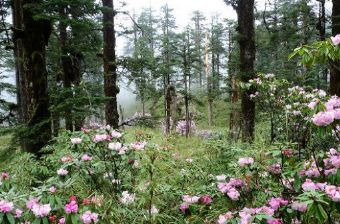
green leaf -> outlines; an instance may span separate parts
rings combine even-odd
[[[42,222],[43,220],[43,224],[49,224],[49,222],[47,218],[45,218],[47,217],[43,218]]]
[[[10,224],[15,224],[15,220],[12,214],[8,213],[5,215],[7,216],[7,220],[8,220]]]
[[[71,216],[72,224],[77,224],[78,223],[78,219],[76,215],[73,215]]]
[[[41,223],[41,219],[37,219],[31,224],[40,224]]]
[[[320,205],[322,204],[318,204],[319,215],[320,214],[322,216],[323,220],[327,220],[328,218],[328,216],[326,212],[322,206]]]

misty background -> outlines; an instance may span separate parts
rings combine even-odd
[[[193,11],[201,11],[207,19],[207,23],[209,23],[211,17],[218,16],[221,20],[226,19],[231,19],[236,20],[236,13],[231,6],[226,5],[223,0],[145,0],[125,0],[126,4],[123,9],[133,15],[133,14],[138,15],[142,12],[143,8],[152,8],[155,12],[156,18],[160,13],[160,8],[167,3],[170,8],[174,9],[173,14],[176,19],[177,30],[181,30],[186,26],[193,23],[191,20]],[[133,93],[134,89],[134,85],[129,85],[122,79],[119,84],[120,90],[118,97],[118,104],[121,105],[124,110],[124,117],[129,116],[136,112],[141,110],[141,104],[137,101],[135,93]],[[117,36],[117,47],[116,51],[118,56],[125,56],[125,47],[128,47],[131,43],[125,38],[121,36]],[[117,16],[116,23],[119,31],[121,31],[122,27],[132,27],[133,24],[131,20],[128,16]],[[5,76],[2,81],[8,83],[15,85],[15,74],[14,70],[0,70],[1,76]],[[0,97],[12,102],[16,102],[16,96],[5,92],[0,92]],[[256,6],[257,10],[264,10],[266,2],[269,5],[269,0],[258,0]],[[331,10],[331,3],[327,2],[327,10]],[[317,2],[316,0],[312,2]]]

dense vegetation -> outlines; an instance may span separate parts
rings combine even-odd
[[[202,12],[194,11],[190,23],[182,30],[177,27],[173,11],[167,4],[160,9],[145,8],[138,14],[127,11],[125,1],[101,0],[0,0],[0,73],[0,106],[0,223],[9,224],[143,223],[294,224],[334,224],[340,222],[340,45],[340,2],[335,0],[328,6],[325,0],[275,0],[265,1],[263,10],[258,10],[256,0],[224,0],[225,5],[234,8],[238,20],[226,19],[226,15],[207,18]],[[136,96],[134,116],[127,116],[117,97],[123,83],[127,83]],[[117,37],[123,37],[128,43],[122,55],[118,54]],[[12,85],[6,81],[9,71],[14,71],[16,84]],[[117,20],[122,18],[129,21],[118,27]],[[15,102],[9,100],[8,95],[16,96]]]

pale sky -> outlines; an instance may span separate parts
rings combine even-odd
[[[179,26],[185,25],[189,22],[193,11],[198,10],[204,13],[208,18],[213,15],[218,14],[225,18],[236,18],[236,15],[234,11],[230,6],[226,6],[223,0],[126,0],[129,9],[134,10],[138,13],[143,8],[149,7],[151,5],[154,9],[158,10],[162,6],[168,3],[169,7],[174,9],[174,13],[177,22]]]

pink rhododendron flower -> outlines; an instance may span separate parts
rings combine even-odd
[[[12,202],[4,201],[6,200],[1,200],[0,203],[0,212],[3,213],[7,213],[11,212],[14,208],[14,204]]]
[[[144,150],[145,146],[146,146],[146,142],[136,142],[131,144],[130,143],[130,147],[135,150],[140,151]]]
[[[235,188],[231,188],[227,193],[227,195],[228,195],[230,199],[234,201],[239,200],[240,194]]]
[[[72,201],[69,203],[65,205],[64,209],[67,214],[76,213],[77,213],[78,209],[78,205],[76,201],[72,200],[74,201]]]
[[[87,154],[84,154],[81,158],[82,161],[91,161],[92,159],[92,157]]]
[[[186,214],[188,212],[189,208],[189,204],[186,203],[182,203],[180,206],[180,211],[184,214]]]
[[[272,197],[269,201],[269,203],[268,201],[270,207],[276,211],[277,210],[283,205],[287,205],[288,203],[288,201],[283,199],[280,197],[276,198]]]
[[[92,196],[91,201],[91,202],[97,206],[100,206],[98,207],[102,206],[104,198],[102,194],[101,196]]]
[[[35,204],[32,209],[32,211],[37,218],[42,218],[48,216],[49,212],[50,214],[51,209],[50,204],[46,204],[42,205],[38,204]]]
[[[57,190],[58,189],[54,186],[53,186],[49,188],[50,193],[55,193]]]
[[[328,111],[324,112],[320,112],[314,115],[312,119],[313,123],[318,126],[326,126],[332,123],[333,123],[334,119],[334,115],[331,111]]]
[[[318,190],[318,186],[310,179],[306,179],[306,181],[302,184],[302,188],[305,192],[306,191]]]
[[[6,172],[2,172],[1,176],[3,180],[5,180],[9,178],[9,173]]]
[[[64,164],[65,163],[73,161],[73,157],[71,156],[65,156],[61,158],[61,160]]]
[[[232,219],[233,217],[233,216],[232,212],[228,212],[226,213],[221,215],[220,214],[218,219],[217,222],[219,224],[226,224],[228,220]]]
[[[275,164],[271,164],[273,165],[269,166],[268,171],[273,174],[280,174],[282,170],[281,169],[281,164],[277,163]]]
[[[330,197],[332,201],[337,202],[339,202],[340,200],[340,187],[338,187],[331,185],[326,185],[324,189],[325,193]]]
[[[275,211],[273,208],[265,206],[261,206],[263,207],[257,208],[255,209],[255,213],[258,214],[265,214],[269,216],[270,216],[274,215]]]
[[[98,134],[94,136],[92,140],[93,140],[93,142],[97,143],[105,141],[111,141],[111,136],[110,136],[106,134]]]
[[[294,201],[291,205],[291,208],[294,210],[301,212],[305,212],[307,210],[307,206],[308,207],[306,203]]]
[[[337,96],[332,96],[325,104],[327,111],[330,111],[336,108],[340,107],[340,98]]]
[[[80,138],[71,138],[71,142],[73,145],[80,144],[82,143],[82,139]]]
[[[310,102],[308,105],[308,106],[310,109],[314,109],[316,107],[317,103],[318,102],[312,101],[314,102]]]
[[[98,221],[98,214],[94,213],[91,212],[91,211],[87,211],[80,216],[80,220],[85,224],[97,223]]]
[[[268,219],[267,222],[269,224],[282,224],[282,223],[281,219]]]
[[[286,148],[288,149],[283,149],[282,152],[282,154],[288,157],[294,156],[293,155],[294,153],[292,149]]]
[[[243,167],[247,165],[249,165],[253,163],[254,163],[254,159],[250,157],[245,157],[243,158],[239,158],[238,163],[241,167]]]
[[[111,132],[111,136],[114,138],[118,138],[122,137],[122,134],[121,133],[114,130]]]
[[[183,201],[189,204],[193,204],[198,202],[200,198],[200,197],[197,196],[183,195],[182,198]]]
[[[15,212],[15,218],[20,218],[22,215],[23,211],[19,209],[16,209]]]
[[[30,210],[32,210],[34,205],[37,205],[39,203],[39,199],[35,198],[34,198],[30,200],[26,203],[26,207]]]
[[[337,36],[331,37],[332,42],[335,46],[340,44],[340,34],[335,35]]]
[[[203,195],[205,196],[201,196],[199,200],[202,204],[206,205],[210,205],[212,203],[212,199],[210,195]]]

